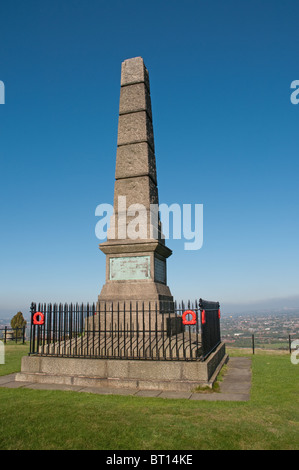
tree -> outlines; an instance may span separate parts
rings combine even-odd
[[[26,327],[27,322],[24,318],[22,312],[19,311],[11,320],[11,327],[14,329],[16,329],[16,336],[21,338],[22,334],[21,328],[22,330],[25,326]]]

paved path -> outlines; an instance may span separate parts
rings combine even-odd
[[[88,387],[54,384],[43,384],[28,382],[19,382],[15,381],[15,374],[12,374],[0,377],[0,387],[13,388],[21,388],[45,390],[63,390],[94,393],[99,394],[132,395],[142,397],[153,397],[166,398],[213,401],[247,401],[250,399],[251,379],[251,358],[240,358],[236,357],[230,359],[227,365],[227,370],[221,383],[220,381],[220,392],[202,393],[185,392],[163,391],[144,390],[138,391],[127,389]]]

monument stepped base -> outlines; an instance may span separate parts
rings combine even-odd
[[[225,344],[221,343],[213,353],[204,361],[170,361],[111,359],[93,359],[35,356],[26,356],[22,358],[22,365],[21,372],[16,375],[16,381],[24,381],[38,383],[50,383],[70,385],[101,387],[126,388],[140,390],[192,391],[196,386],[212,386],[221,368],[228,360],[228,356],[225,351]]]
[[[190,340],[185,339],[183,333],[178,334],[173,337],[164,335],[150,336],[141,332],[138,335],[105,334],[95,334],[91,333],[81,337],[43,345],[39,347],[38,352],[40,355],[65,357],[70,356],[77,358],[91,358],[123,359],[120,354],[125,351],[125,359],[130,360],[138,360],[142,359],[149,360],[194,360],[202,356],[202,350],[200,340],[200,336],[192,333],[186,337]],[[114,355],[118,353],[118,357]]]

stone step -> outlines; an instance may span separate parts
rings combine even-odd
[[[69,356],[78,357],[82,356],[101,357],[115,357],[136,358],[150,358],[157,359],[161,358],[172,359],[194,359],[200,357],[201,353],[201,344],[193,338],[186,339],[184,335],[179,335],[172,337],[164,337],[162,336],[154,337],[139,335],[141,336],[99,335],[92,335],[88,335],[43,345],[39,347],[39,354],[43,355],[60,356]]]

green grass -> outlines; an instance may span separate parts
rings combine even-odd
[[[20,371],[21,363],[21,359],[23,356],[28,354],[29,350],[29,343],[25,343],[24,346],[21,342],[19,343],[12,342],[8,342],[4,345],[5,355],[5,364],[0,364],[0,376],[6,375]]]
[[[0,388],[1,407],[0,418],[0,449],[91,449],[114,450],[146,450],[247,449],[282,450],[299,449],[299,366],[293,365],[288,354],[267,353],[260,351],[252,357],[253,376],[250,402],[220,402],[196,401],[120,396],[96,395],[87,393]],[[241,352],[230,350],[231,355],[241,355]]]

